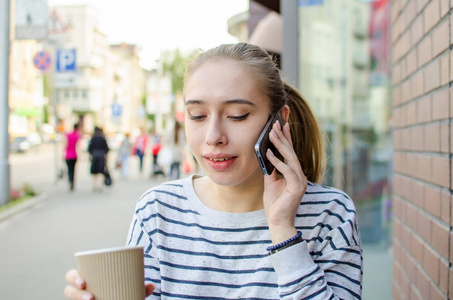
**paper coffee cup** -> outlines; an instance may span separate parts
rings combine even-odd
[[[142,247],[119,247],[117,248],[112,248],[95,250],[79,252],[75,253],[79,272],[86,282],[86,289],[93,294],[97,300],[145,300],[144,271],[144,253]]]

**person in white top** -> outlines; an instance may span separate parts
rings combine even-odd
[[[354,203],[346,194],[336,189],[320,185],[323,168],[323,138],[315,118],[305,100],[294,88],[282,81],[280,72],[268,54],[259,46],[243,43],[220,46],[202,53],[188,65],[184,87],[186,139],[194,156],[205,172],[205,176],[196,175],[162,184],[149,190],[138,201],[126,244],[143,246],[145,254],[145,284],[149,299],[361,299],[362,279],[362,251]],[[275,168],[271,175],[264,175],[254,151],[254,145],[269,117],[279,111],[284,119],[283,127],[277,122],[272,125],[270,140],[276,150],[267,150],[266,157]],[[71,299],[92,299],[93,295],[84,289],[85,281],[75,269],[66,274],[67,286],[64,294]],[[277,158],[276,151],[281,153],[282,159]]]

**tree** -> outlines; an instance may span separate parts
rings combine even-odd
[[[199,53],[199,50],[195,50],[185,54],[180,51],[180,49],[176,49],[174,50],[168,50],[162,53],[161,55],[162,69],[163,73],[170,73],[172,80],[172,90],[173,94],[182,93],[183,87],[184,76],[187,62],[192,58]]]

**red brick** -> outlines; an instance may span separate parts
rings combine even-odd
[[[449,224],[450,223],[450,219],[451,201],[451,196],[449,191],[448,190],[444,190],[441,195],[441,219],[445,222]]]
[[[453,270],[451,267],[449,270],[449,291],[451,292],[449,292],[450,294],[453,290]]]
[[[449,153],[449,138],[450,132],[449,130],[450,126],[448,122],[449,121],[441,123],[440,128],[440,132],[441,152],[444,153]]]
[[[440,217],[441,211],[441,189],[436,187],[430,186],[426,186],[425,189],[425,200],[424,205],[425,203],[424,209],[429,213],[436,217]]]
[[[418,124],[421,124],[432,121],[432,99],[431,95],[428,95],[423,97],[416,103],[418,104],[417,111],[418,117]]]
[[[422,239],[428,243],[430,243],[431,239],[431,235],[432,229],[431,231],[432,225],[432,219],[427,215],[424,213],[419,213],[418,218],[418,222],[417,233],[420,235]]]
[[[449,258],[450,263],[453,263],[453,247],[450,247],[450,251]],[[450,237],[449,235],[449,240],[450,242],[453,241],[453,232],[451,232],[449,233]],[[451,291],[453,291],[452,289]]]
[[[441,10],[441,14],[440,17],[442,18],[446,15],[447,15],[450,9],[449,0],[441,0],[440,3]]]
[[[432,40],[431,36],[426,36],[420,43],[417,48],[418,48],[417,55],[418,53],[417,63],[418,61],[418,68],[419,68],[429,62],[432,58]]]
[[[415,172],[411,172],[413,175],[422,180],[429,182],[431,182],[432,178],[432,171],[434,167],[433,162],[433,157],[426,155],[418,155],[416,158],[416,164],[417,168]]]
[[[431,123],[433,124],[426,125],[426,127],[424,127],[424,132],[423,136],[424,142],[424,148],[423,150],[431,152],[440,152],[440,147],[441,143],[440,138],[440,124],[436,123]]]
[[[453,116],[453,88],[451,88],[449,89],[450,93],[449,91],[450,97],[450,118],[452,118]],[[452,61],[453,63],[453,60]]]
[[[437,285],[432,282],[431,281],[430,288],[430,294],[429,299],[432,300],[447,300],[446,296],[444,295]]]
[[[445,295],[448,291],[448,276],[449,266],[447,262],[442,260],[440,262],[440,272],[439,279],[440,277],[439,287]]]
[[[417,69],[417,55],[416,48],[413,48],[408,54],[405,59],[405,71],[403,75],[404,77],[408,77],[412,75]],[[417,97],[418,96],[416,92],[414,91],[412,96]],[[423,91],[423,88],[420,89],[420,96]],[[412,85],[413,90],[417,86]],[[417,81],[413,82],[413,83],[417,84],[419,82]]]
[[[417,13],[420,13],[424,8],[425,10],[425,8],[427,4],[430,0],[416,0],[416,5]],[[395,1],[398,2],[400,1]]]
[[[432,245],[439,253],[441,255],[446,259],[448,259],[449,251],[449,234],[450,232],[449,227],[435,220],[433,220],[432,225]]]
[[[415,2],[413,1],[409,1],[407,5],[405,6],[404,11],[402,18],[404,19],[404,27],[407,28],[410,26],[413,21],[416,15],[416,11]]]
[[[432,103],[433,115],[432,113],[433,120],[439,120],[448,119],[449,117],[449,101],[450,103],[449,94],[449,90],[448,88],[444,88],[443,90],[437,91],[433,93]]]
[[[425,34],[431,30],[439,21],[440,19],[439,0],[432,0],[426,7],[423,12],[424,22],[425,28],[424,26],[425,32]]]
[[[400,62],[398,63],[393,65],[392,68],[392,81],[393,85],[395,85],[399,84],[403,78],[402,75],[401,71],[401,67],[402,63]],[[395,90],[396,86],[394,86],[393,90],[394,88]],[[394,105],[395,107],[395,103],[394,101]]]
[[[432,182],[442,187],[449,188],[450,184],[450,159],[447,157],[440,156],[436,156],[432,158],[433,167],[432,165],[433,170],[432,181]]]
[[[419,97],[424,94],[424,88],[423,73],[424,72],[420,71],[416,73],[415,73],[413,77],[412,76],[410,80],[411,90],[410,98],[413,99]],[[407,57],[408,60],[411,56],[411,54],[410,53]],[[414,60],[415,63],[415,56],[413,56]]]
[[[426,200],[425,194],[425,190],[424,185],[416,181],[413,181],[411,187],[411,200],[413,204],[420,208],[422,208],[424,207],[424,203]]]
[[[452,62],[452,63],[448,64],[450,65],[450,76],[449,80],[452,81],[453,81],[453,56],[453,51],[450,51],[449,56],[449,61]],[[452,20],[453,22],[453,17]],[[453,31],[452,34],[453,36]],[[443,72],[442,73],[443,75]]]
[[[408,102],[410,99],[411,101],[411,81],[409,80],[407,80],[401,83],[401,104]],[[404,121],[403,124],[405,124]]]
[[[439,276],[440,270],[439,272],[440,265],[439,267],[440,257],[428,246],[424,248],[423,255],[423,268],[434,282],[439,283]]]
[[[416,283],[417,279],[417,271],[418,267],[417,266],[421,265],[422,262],[419,262],[407,255],[404,255],[404,273],[408,278],[410,282]]]
[[[444,86],[448,84],[450,75],[449,72],[450,68],[449,64],[450,60],[449,52],[445,54],[444,53],[440,59],[440,72],[441,82],[441,86]]]
[[[421,15],[419,15],[415,20],[411,27],[410,28],[411,33],[411,37],[413,45],[416,45],[421,39],[424,35],[423,24],[423,16]]]
[[[404,221],[407,225],[409,227],[415,231],[417,230],[417,217],[418,213],[416,208],[414,206],[407,204],[405,208],[406,213],[405,217],[406,217]],[[403,240],[403,245],[408,249],[410,249],[412,241],[411,240],[411,234],[408,229],[406,233],[402,233],[407,235],[404,237],[408,239]]]
[[[409,149],[413,151],[423,151],[427,143],[425,142],[424,137],[424,128],[420,126],[417,126],[410,129],[410,135],[411,143]]]
[[[428,276],[419,268],[418,267],[416,274],[416,285],[422,297],[422,299],[429,299],[429,295],[430,285]]]
[[[423,240],[416,236],[415,235],[412,239],[412,243],[410,251],[415,260],[421,262],[423,261],[424,244]]]
[[[409,294],[409,298],[407,299],[414,300],[424,300],[420,294],[420,293],[417,288],[419,288],[413,285],[411,285],[411,289]]]
[[[405,107],[406,112],[406,116],[405,125],[408,126],[409,126],[417,124],[417,102],[409,102]]]
[[[437,56],[441,53],[449,48],[449,37],[450,25],[448,21],[449,20],[444,20],[442,23],[437,26],[433,32],[433,57]]]
[[[428,64],[424,70],[424,78],[425,82],[424,89],[425,93],[437,88],[440,86],[440,65],[439,60],[434,60]]]

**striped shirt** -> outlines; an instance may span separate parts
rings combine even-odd
[[[192,177],[164,183],[149,190],[139,199],[126,243],[131,246],[141,245],[145,249],[145,281],[154,283],[156,287],[154,294],[146,299],[330,299],[361,299],[362,279],[362,253],[354,203],[346,194],[336,189],[310,183],[300,205],[295,222],[297,230],[301,231],[304,241],[269,256],[265,248],[272,244],[264,209],[247,213],[230,213],[213,210],[202,203],[197,196],[192,185]]]

